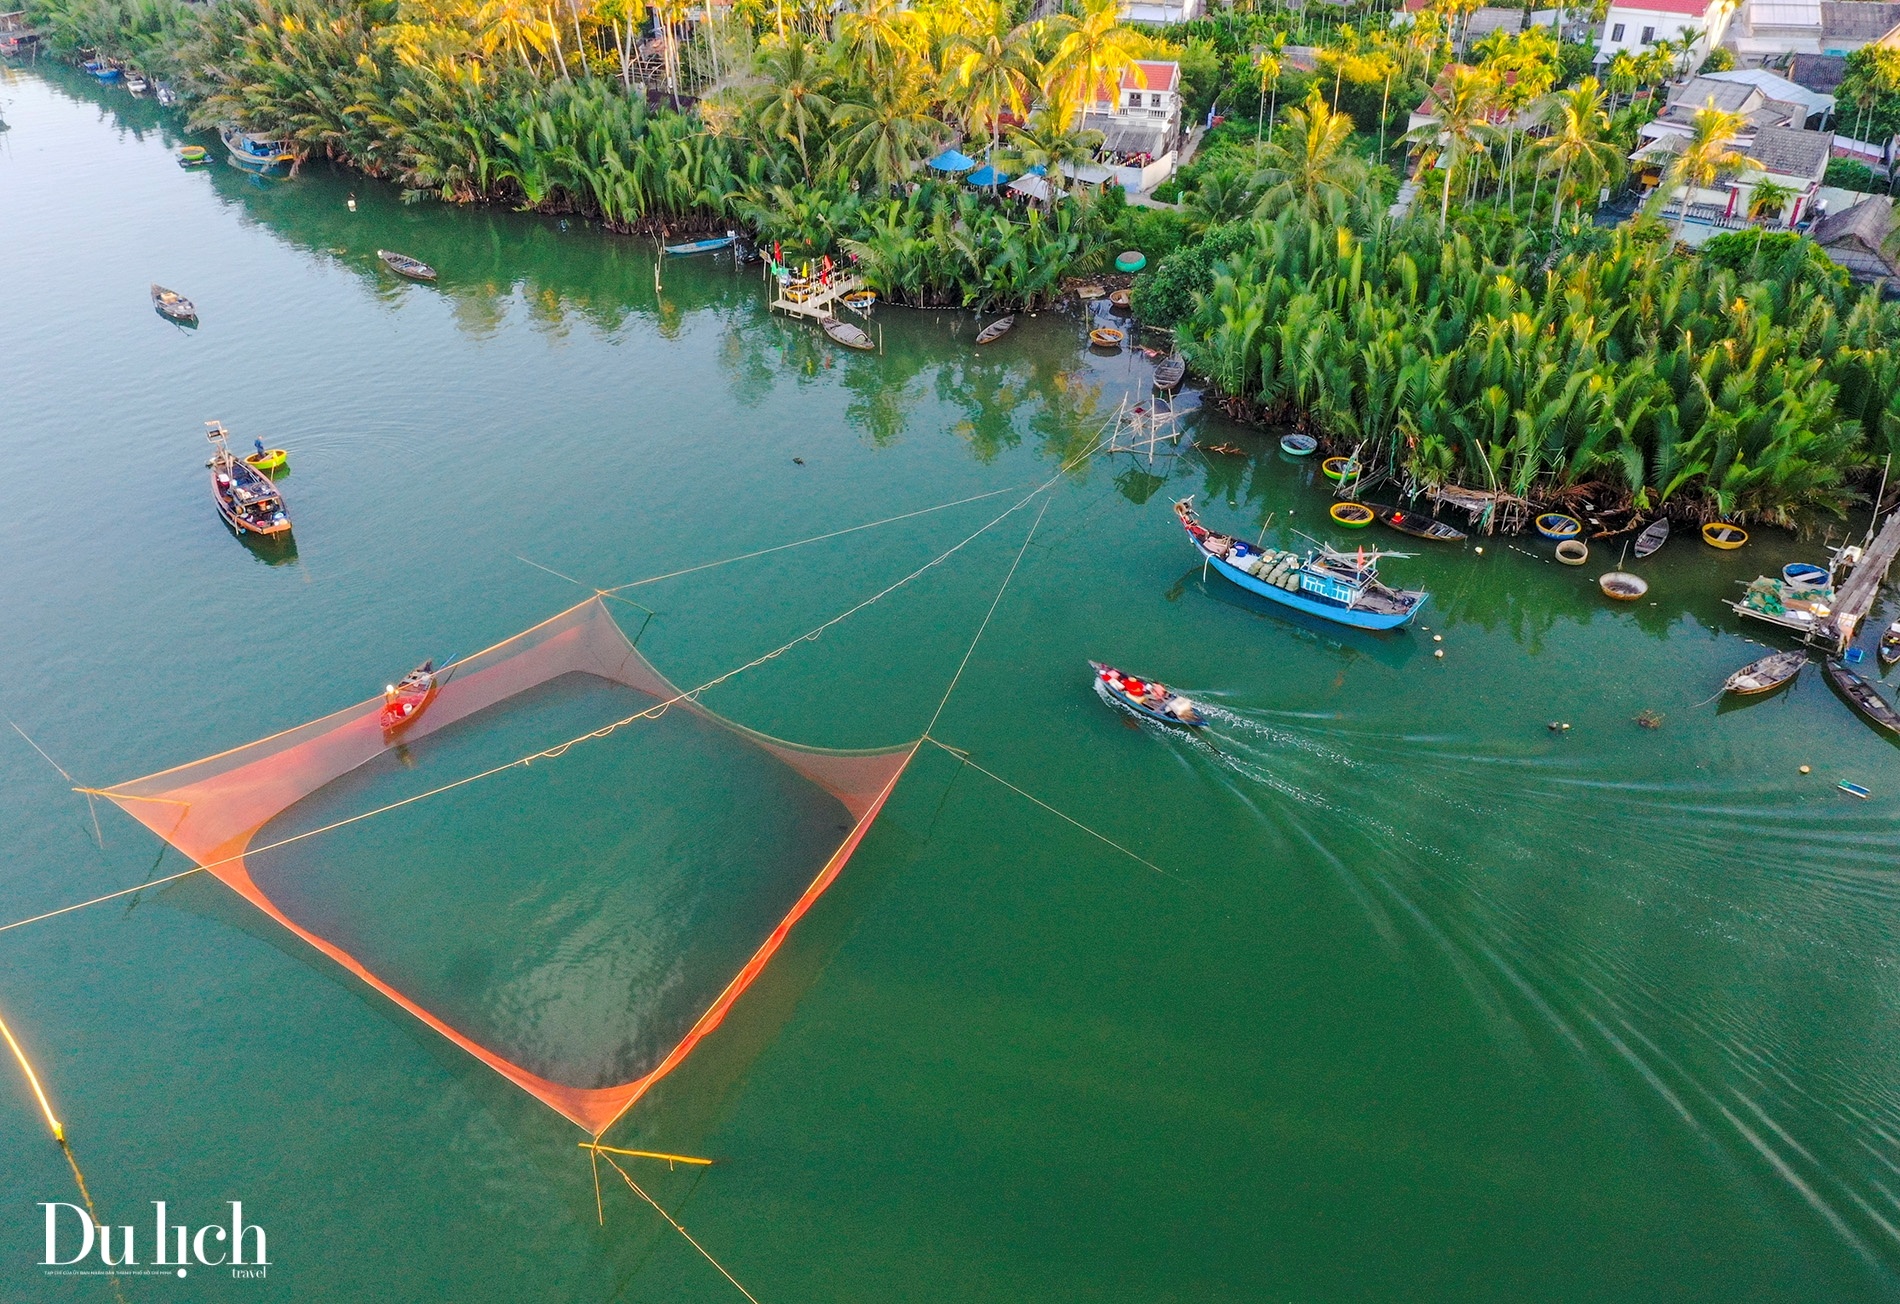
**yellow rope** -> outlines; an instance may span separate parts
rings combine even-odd
[[[603,1155],[606,1160],[622,1177],[631,1190],[654,1209],[752,1304],[758,1304],[756,1298],[688,1232],[630,1177],[612,1158]]]
[[[4,1038],[23,1071],[55,1141],[64,1144],[65,1140],[63,1127],[54,1113],[39,1078],[27,1056],[4,1019],[0,1016],[0,1036]]]
[[[578,1147],[592,1151],[666,1161],[670,1164],[680,1163],[699,1166],[710,1166],[715,1162],[711,1159],[659,1152],[617,1148],[588,1142],[579,1142]]]

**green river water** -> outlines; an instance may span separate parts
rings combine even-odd
[[[934,736],[1159,868],[1137,861],[927,746],[842,876],[717,1033],[606,1137],[611,1145],[714,1156],[704,1171],[631,1160],[629,1172],[761,1301],[1861,1301],[1900,1295],[1899,758],[1809,671],[1786,693],[1728,711],[1709,700],[1725,674],[1777,640],[1720,605],[1740,581],[1821,550],[1775,530],[1725,554],[1682,534],[1645,564],[1652,601],[1608,604],[1588,568],[1559,568],[1536,540],[1426,552],[1386,573],[1433,596],[1418,628],[1387,637],[1290,622],[1200,570],[1167,505],[1192,492],[1210,525],[1289,544],[1324,520],[1326,493],[1266,436],[1193,415],[1191,433],[1247,456],[1095,457],[918,580],[705,698],[723,716],[778,736],[836,748],[902,744],[923,731],[1043,502],[1048,507]],[[615,615],[676,683],[700,684],[832,618],[967,537],[1085,448],[1152,363],[1087,351],[1080,317],[1046,312],[979,353],[968,317],[878,310],[879,353],[849,354],[765,310],[762,284],[721,257],[656,264],[651,244],[533,217],[420,204],[320,165],[287,183],[175,166],[181,119],[58,69],[0,79],[0,708],[80,784],[105,785],[218,751],[359,701],[423,656],[469,654],[608,586],[1000,489],[998,496],[633,591]],[[741,1300],[737,1290],[607,1170],[601,1227],[581,1134],[202,876],[0,934],[0,1010],[33,1053],[103,1220],[133,1226],[148,1264],[152,1200],[195,1225],[243,1211],[269,1235],[269,1276],[45,1276],[40,1203],[78,1197],[14,1064],[0,1059],[0,1298],[26,1300]],[[835,835],[835,812],[722,735],[673,717],[303,844],[258,867],[300,919],[334,931],[453,1019],[532,1061],[607,1082],[750,950]],[[186,867],[115,807],[97,813],[13,730],[0,731],[0,923]],[[625,712],[616,692],[563,683],[318,794],[305,825],[569,736]],[[295,550],[245,546],[218,523],[204,487],[202,421],[290,448]],[[1136,726],[1089,691],[1088,657],[1167,679],[1210,705],[1202,739]],[[194,297],[203,326],[177,330],[148,307],[153,280]],[[379,246],[436,263],[435,288],[381,274]]]

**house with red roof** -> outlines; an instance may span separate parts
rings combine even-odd
[[[1601,66],[1623,52],[1637,57],[1651,50],[1659,41],[1690,42],[1690,49],[1684,61],[1689,70],[1699,67],[1711,49],[1721,42],[1737,6],[1736,0],[1612,0],[1599,33],[1595,60]]]
[[[1113,87],[1107,78],[1098,81],[1090,100],[1078,114],[1077,129],[1101,131],[1103,140],[1096,167],[1080,170],[1077,179],[1097,182],[1112,179],[1132,191],[1146,191],[1172,175],[1182,134],[1181,65],[1172,61],[1137,60],[1126,67]]]

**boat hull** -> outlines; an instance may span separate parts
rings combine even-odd
[[[709,253],[731,246],[734,242],[734,237],[728,236],[681,244],[664,246],[665,252],[675,256]]]
[[[1410,623],[1426,603],[1423,597],[1406,613],[1378,613],[1335,605],[1310,598],[1302,592],[1293,592],[1264,582],[1240,570],[1199,546],[1197,541],[1197,548],[1212,567],[1236,586],[1285,606],[1332,622],[1369,630],[1386,630],[1398,628]]]
[[[1866,723],[1888,737],[1900,739],[1900,715],[1861,677],[1850,670],[1838,659],[1830,657],[1824,663],[1825,676],[1838,695],[1842,697]]]

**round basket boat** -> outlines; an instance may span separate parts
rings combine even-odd
[[[1828,584],[1830,576],[1825,568],[1812,563],[1794,562],[1784,566],[1782,572],[1783,579],[1790,587],[1798,589],[1823,587]]]
[[[1107,349],[1118,349],[1125,338],[1124,332],[1118,329],[1109,327],[1100,327],[1090,331],[1089,339],[1092,346]]]
[[[1613,599],[1623,601],[1634,601],[1644,596],[1648,589],[1648,582],[1634,574],[1618,571],[1603,574],[1599,578],[1599,586],[1604,594]]]
[[[848,292],[842,296],[842,301],[848,306],[855,308],[868,308],[877,302],[877,293],[869,289],[859,289]]]
[[[1309,435],[1295,433],[1283,436],[1280,441],[1280,447],[1283,452],[1296,457],[1304,457],[1312,454],[1317,448],[1317,440]]]
[[[1329,479],[1335,481],[1343,481],[1348,478],[1359,474],[1362,468],[1356,460],[1344,457],[1332,457],[1323,461],[1321,465],[1322,473]]]
[[[243,460],[257,470],[268,473],[281,469],[287,465],[288,455],[287,450],[280,448],[270,448],[261,453],[254,453],[246,455]]]
[[[1330,510],[1330,515],[1335,522],[1345,528],[1363,528],[1369,525],[1375,517],[1375,513],[1368,507],[1360,503],[1349,501],[1334,503]]]
[[[1573,566],[1583,565],[1588,559],[1589,553],[1587,544],[1578,539],[1569,539],[1559,543],[1556,549],[1556,558],[1560,563]]]
[[[1125,289],[1117,289],[1107,296],[1112,309],[1128,309],[1132,301],[1132,291]]]
[[[1576,518],[1560,513],[1543,513],[1535,519],[1534,526],[1539,535],[1545,538],[1555,540],[1571,539],[1580,534],[1582,526]]]
[[[1749,540],[1747,531],[1736,525],[1718,522],[1712,522],[1701,526],[1701,532],[1704,542],[1715,548],[1723,550],[1733,550],[1739,548]]]
[[[209,161],[209,156],[204,146],[188,145],[177,150],[177,159],[182,166],[195,166],[203,164]]]
[[[1130,250],[1125,251],[1116,258],[1115,263],[1117,270],[1126,273],[1133,273],[1142,270],[1146,264],[1146,257],[1138,251]]]

